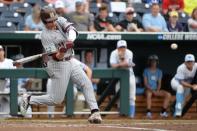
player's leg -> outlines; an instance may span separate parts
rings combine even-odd
[[[130,89],[129,87],[130,91],[130,117],[133,118],[134,118],[135,114],[135,107],[136,93],[136,84],[135,77],[136,76],[132,75],[130,77]]]
[[[31,104],[44,104],[49,105],[60,104],[63,100],[65,96],[66,91],[70,76],[71,71],[70,67],[71,65],[72,64],[68,61],[64,62],[53,62],[49,64],[49,68],[53,70],[54,75],[51,79],[51,88],[50,86],[47,95],[37,96],[31,96],[30,103]]]
[[[164,100],[162,110],[160,114],[162,117],[168,117],[167,110],[168,107],[171,99],[171,94],[168,92],[164,90],[161,90],[155,94],[156,96],[164,98]]]
[[[47,94],[52,86],[51,83],[51,79],[49,78],[47,81],[47,86],[46,84],[47,88]],[[48,106],[47,109],[48,112],[54,112],[55,110],[55,106]],[[54,118],[54,115],[50,114],[47,116],[50,118]]]
[[[182,108],[184,99],[184,88],[178,81],[173,78],[171,82],[172,89],[173,88],[176,92],[176,101],[175,110],[175,114],[173,115],[177,116],[181,116],[182,112]]]
[[[88,103],[89,106],[91,110],[92,115],[90,116],[89,121],[95,123],[100,123],[102,120],[100,116],[98,107],[96,99],[94,95],[94,92],[93,87],[91,82],[85,73],[78,64],[76,64],[73,60],[72,63],[72,67],[71,78],[73,82],[74,83],[78,85],[83,88],[83,93],[87,103]]]
[[[152,100],[152,95],[153,95],[151,91],[147,89],[145,92],[146,96],[147,110],[147,115],[146,113],[147,118],[152,118],[151,108]]]
[[[192,95],[188,102],[187,102],[183,108],[182,115],[183,117],[185,115],[195,101],[196,101],[197,97],[197,91],[195,91],[191,89],[191,95]],[[197,84],[197,70],[196,72],[193,79],[191,84]]]
[[[183,108],[182,115],[183,117],[185,115],[195,101],[196,101],[197,97],[197,91],[193,91],[195,92],[192,92],[192,96]]]
[[[70,69],[71,65],[72,64],[68,61],[64,62],[55,62],[53,61],[48,64],[49,69],[50,69],[53,71],[54,75],[51,79],[51,87],[49,87],[49,90],[47,94],[46,95],[36,96],[28,96],[27,94],[23,95],[23,97],[22,102],[20,108],[21,108],[21,112],[24,116],[26,113],[26,111],[29,104],[31,105],[35,104],[39,104],[52,105],[58,104],[62,102],[65,96],[66,91],[69,79],[70,79],[71,67]]]

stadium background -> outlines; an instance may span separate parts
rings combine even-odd
[[[141,33],[143,34],[137,33],[123,33],[119,32],[113,34],[120,35],[127,40],[128,44],[128,48],[132,50],[134,54],[134,61],[136,64],[134,71],[137,77],[142,77],[142,73],[147,61],[147,57],[151,54],[156,54],[160,57],[159,66],[167,77],[172,77],[175,73],[178,65],[183,62],[184,55],[187,53],[191,53],[197,56],[196,49],[197,49],[196,44],[197,37],[195,37],[190,40],[184,40],[186,39],[178,40],[174,39],[168,40],[164,40],[158,37],[164,33],[159,34],[155,33]],[[0,44],[4,46],[6,50],[6,55],[9,59],[14,55],[21,53],[25,55],[23,56],[28,56],[43,52],[42,51],[42,47],[39,38],[39,32],[34,32],[28,33],[29,38],[26,37],[27,34],[22,31],[24,24],[24,18],[27,14],[25,13],[30,13],[31,8],[29,8],[24,12],[19,12],[19,16],[21,13],[21,17],[13,19],[13,26],[7,28],[7,22],[11,22],[4,19],[3,12],[15,12],[19,9],[15,8],[13,11],[10,6],[0,8],[1,15],[0,24]],[[100,68],[109,67],[109,56],[111,51],[116,48],[116,44],[117,40],[109,40],[97,38],[93,39],[88,39],[88,36],[89,32],[81,32],[78,39],[75,43],[76,54],[82,59],[84,50],[92,49],[96,53],[95,58],[96,64],[100,65]],[[25,64],[25,67],[42,67],[42,60],[40,59],[33,62]],[[107,50],[105,64],[100,63],[101,50]],[[178,43],[178,50],[172,50],[169,46],[173,43]],[[90,6],[92,13],[96,12],[94,5]],[[185,17],[182,21],[183,25],[186,26],[187,20]],[[174,35],[180,33],[166,33],[173,37]],[[137,7],[144,7],[144,3],[140,4],[142,5],[136,4]],[[140,12],[139,8],[139,15],[148,11],[145,8],[145,12]],[[30,3],[35,1],[32,0],[25,0]],[[105,35],[109,35],[112,33],[104,32]],[[196,33],[192,33],[190,34],[197,35]],[[196,121],[192,122],[187,122],[190,124]],[[15,34],[17,34],[13,37],[10,37]],[[158,125],[163,128],[159,123]],[[44,6],[47,3],[43,3]],[[189,33],[183,33],[185,35]],[[169,84],[168,82],[163,84]],[[181,128],[178,126],[179,130]],[[175,130],[177,129],[175,126]],[[184,127],[188,128],[187,126]]]

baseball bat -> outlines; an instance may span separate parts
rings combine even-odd
[[[54,53],[56,52],[49,52],[51,53],[47,52],[46,53],[42,53],[35,55],[30,56],[17,60],[13,62],[13,65],[20,64],[22,64],[30,62],[42,57],[42,56]]]

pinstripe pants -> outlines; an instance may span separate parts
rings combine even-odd
[[[79,65],[77,64],[72,59],[68,61],[63,61],[57,62],[53,60],[50,60],[48,63],[48,68],[53,74],[53,76],[51,78],[51,86],[49,89],[47,94],[46,95],[36,96],[31,96],[29,103],[30,104],[43,104],[51,106],[57,104],[61,103],[64,99],[67,88],[68,83],[71,77],[72,82],[78,85],[83,88],[83,91],[86,101],[90,107],[91,111],[93,109],[98,109],[98,107],[91,82],[85,73]]]

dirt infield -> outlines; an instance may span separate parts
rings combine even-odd
[[[21,119],[10,119],[8,120],[0,120],[0,131],[196,131],[197,127],[197,120],[133,120],[129,119],[111,120],[105,120],[100,124],[90,124],[84,119],[71,119],[51,120],[41,120]]]

